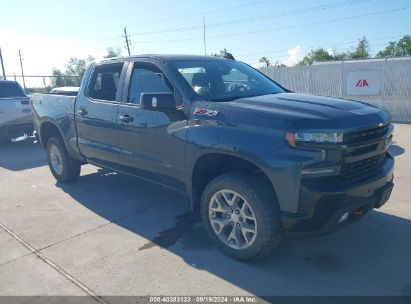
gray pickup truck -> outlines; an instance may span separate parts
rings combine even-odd
[[[260,257],[272,251],[285,234],[320,234],[329,232],[363,215],[371,209],[381,207],[389,198],[393,185],[394,160],[387,150],[392,140],[393,128],[388,114],[382,109],[357,101],[292,93],[248,65],[228,58],[174,55],[145,55],[104,60],[93,64],[86,71],[77,97],[45,94],[37,94],[33,96],[34,124],[39,142],[47,151],[50,170],[58,182],[71,182],[79,177],[81,165],[87,163],[139,177],[180,191],[190,198],[193,211],[201,213],[204,226],[211,238],[223,252],[235,258],[245,260]]]

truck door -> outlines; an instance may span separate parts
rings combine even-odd
[[[80,151],[89,162],[113,168],[117,168],[119,164],[120,160],[118,149],[118,142],[117,115],[119,103],[121,96],[122,81],[125,71],[122,73],[126,64],[123,62],[115,62],[96,65],[90,76],[88,82],[82,82],[86,87],[79,95],[75,109],[77,134],[78,136],[78,146]]]
[[[178,109],[181,99],[166,75],[156,64],[148,62],[134,62],[129,65],[125,83],[125,90],[123,94],[123,102],[119,107],[118,113],[119,125],[119,146],[121,150],[121,161],[127,171],[135,175],[184,190],[184,171],[185,143],[187,119],[184,113]],[[142,107],[140,101],[142,93],[173,93],[177,102],[175,108],[169,111],[163,111],[159,109]]]

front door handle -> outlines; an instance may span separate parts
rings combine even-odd
[[[127,114],[122,114],[124,115],[119,116],[119,119],[124,122],[127,123],[131,122],[133,121],[133,117]]]
[[[88,115],[86,114],[88,113],[87,110],[84,108],[80,108],[77,113],[82,116]]]

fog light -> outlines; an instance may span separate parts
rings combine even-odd
[[[344,213],[339,220],[338,223],[341,223],[345,221],[345,219],[346,221],[349,215],[349,213]]]
[[[312,177],[331,176],[340,174],[340,166],[333,166],[329,167],[309,168],[302,169],[302,175],[304,175],[304,177]]]

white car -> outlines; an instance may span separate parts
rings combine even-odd
[[[0,80],[0,142],[6,142],[16,137],[33,132],[33,127],[32,112],[30,103],[30,99],[26,94],[23,89],[16,81]]]

